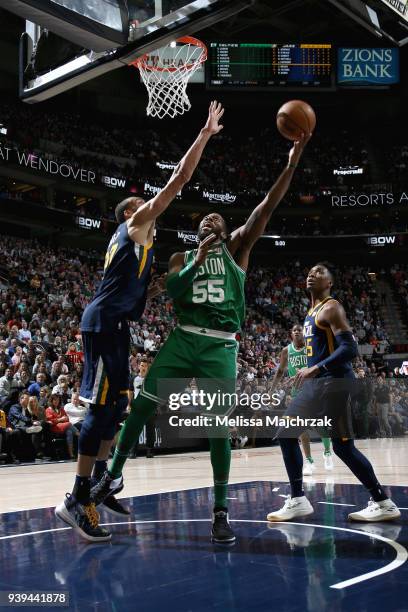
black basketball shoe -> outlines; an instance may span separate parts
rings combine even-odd
[[[97,506],[104,502],[106,498],[114,495],[118,493],[123,490],[124,486],[122,476],[116,479],[111,476],[107,470],[105,472],[100,480],[96,485],[91,488],[91,493],[90,497],[92,502]]]
[[[234,533],[229,523],[228,517],[228,513],[227,509],[214,509],[213,518],[212,532],[211,533],[213,541],[219,543],[233,543],[236,538]]]
[[[115,516],[122,517],[127,517],[130,515],[130,511],[126,508],[116,499],[114,495],[111,495],[105,499],[102,503],[103,508],[111,514]],[[91,477],[91,490],[97,485],[99,481],[95,477]]]
[[[99,526],[99,516],[94,503],[83,505],[77,502],[75,498],[67,492],[65,500],[60,505],[55,508],[55,515],[60,519],[77,531],[82,538],[88,541],[97,542],[109,541],[112,538],[110,532]]]
[[[130,511],[122,505],[120,501],[116,499],[114,495],[109,495],[102,503],[102,507],[111,514],[118,517],[122,517],[126,518],[130,515]]]

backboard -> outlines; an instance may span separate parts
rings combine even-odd
[[[63,53],[64,61],[55,66],[55,38],[54,33],[60,35],[60,28],[57,32],[49,27],[51,35],[44,31],[44,20],[37,17],[37,23],[27,19],[26,31],[22,36],[20,46],[20,98],[26,102],[35,103],[52,97],[84,82],[131,63],[143,54],[148,53],[160,48],[181,36],[192,34],[230,17],[252,4],[252,0],[128,0],[127,9],[126,42],[121,45],[113,45],[109,48],[101,49],[100,45],[96,45],[93,49],[83,48],[81,35],[86,29],[82,23],[78,25],[78,15],[71,19],[61,44],[66,46]],[[34,61],[29,65],[32,53],[48,46],[53,50],[46,52],[41,56],[53,58],[54,63],[38,71]],[[63,6],[66,11],[69,5],[72,12],[78,0],[43,0]],[[8,9],[17,12],[13,7],[15,3],[19,5],[19,14],[21,14],[21,0],[0,0],[0,7],[8,2]],[[85,0],[81,5],[92,5],[96,0]],[[88,9],[87,16],[88,20],[93,13]],[[26,4],[33,0],[25,0]]]
[[[339,9],[365,28],[375,34],[378,38],[383,39],[388,43],[390,41],[394,44],[400,47],[408,44],[408,0],[327,0],[333,5]]]

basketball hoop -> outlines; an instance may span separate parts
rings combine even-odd
[[[190,36],[184,36],[151,54],[145,54],[131,64],[138,68],[149,95],[147,110],[147,115],[161,119],[167,116],[173,118],[190,110],[191,104],[186,92],[187,85],[190,78],[207,58],[207,47],[202,41]]]

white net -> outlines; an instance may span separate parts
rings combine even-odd
[[[139,68],[142,79],[147,89],[149,98],[147,108],[147,115],[161,119],[167,116],[173,118],[190,110],[191,104],[186,91],[188,81],[206,59],[208,51],[203,43],[191,37],[185,37],[136,61],[134,65]]]

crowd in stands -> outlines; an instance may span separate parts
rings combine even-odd
[[[390,271],[390,275],[394,286],[394,291],[395,291],[400,303],[402,313],[405,318],[405,323],[408,327],[408,265],[399,264],[392,267]]]
[[[91,118],[65,112],[55,113],[42,111],[28,105],[3,102],[0,106],[0,120],[7,128],[7,134],[2,137],[0,144],[55,159],[73,166],[93,170],[102,175],[127,177],[141,182],[154,179],[161,183],[168,174],[157,166],[157,162],[177,162],[182,154],[191,144],[194,133],[193,128],[175,132],[165,125],[160,131],[119,126],[117,121],[112,121],[112,127],[106,127],[110,123],[108,115],[99,124],[97,116]],[[324,187],[354,184],[367,185],[374,181],[401,181],[405,179],[408,150],[406,146],[383,142],[385,135],[369,139],[364,130],[338,128],[334,129],[326,126],[314,135],[306,150],[294,181],[292,192],[296,194],[314,194]],[[210,150],[205,152],[195,179],[200,188],[257,197],[269,189],[272,181],[285,165],[290,145],[271,127],[263,127],[255,134],[246,132],[250,127],[240,125],[240,129],[226,130],[213,139]],[[332,171],[355,165],[364,170],[361,176],[334,175]],[[194,189],[193,184],[185,190]]]
[[[0,240],[0,441],[0,451],[7,460],[29,460],[46,455],[57,456],[61,450],[71,458],[75,455],[77,438],[87,408],[79,402],[78,394],[83,370],[83,355],[79,325],[83,308],[91,297],[102,274],[102,259],[97,253],[73,251],[61,248],[53,249],[37,242],[2,236]],[[238,360],[240,387],[247,390],[256,385],[269,386],[278,365],[280,352],[289,341],[288,331],[295,322],[301,322],[309,304],[304,291],[306,271],[298,261],[274,269],[256,268],[249,271],[246,285],[247,315],[242,335]],[[408,430],[408,387],[398,371],[388,373],[383,357],[389,346],[379,313],[382,296],[377,295],[375,284],[361,266],[339,268],[337,275],[335,295],[346,305],[351,324],[360,344],[372,348],[368,360],[360,357],[356,363],[356,372],[374,382],[373,388],[369,393],[361,429],[363,436],[401,434]],[[132,347],[129,365],[132,380],[139,376],[143,360],[151,361],[176,323],[172,307],[166,296],[162,295],[150,302],[139,322],[131,324]],[[400,290],[403,299],[407,299],[408,283],[407,268],[393,267],[391,273]],[[386,387],[389,391],[389,402],[375,401],[378,375],[386,378]],[[377,411],[377,405],[389,403],[388,413]],[[287,380],[281,389],[285,394],[289,389]]]
[[[408,218],[405,214],[392,210],[382,210],[380,215],[371,210],[371,215],[359,215],[357,224],[356,217],[339,215],[337,208],[332,215],[330,195],[326,195],[298,205],[296,215],[290,216],[285,216],[285,210],[280,208],[268,224],[265,233],[276,235],[284,238],[308,236],[344,236],[360,234],[375,235],[403,233],[408,232]],[[78,197],[62,191],[54,192],[53,206],[57,209],[66,211],[68,215],[72,216],[74,209],[76,214],[95,219],[103,219],[102,229],[108,234],[112,231],[115,223],[114,216],[114,209],[117,202],[108,205],[108,210],[103,213],[99,200],[95,198],[88,198],[86,203],[78,206]],[[198,223],[201,217],[194,217],[175,208],[171,208],[162,215],[157,224],[158,228],[189,231],[193,232],[197,230]],[[36,188],[23,192],[10,190],[7,184],[0,184],[0,197],[9,200],[26,201],[44,206],[47,197],[41,188]],[[233,220],[228,217],[228,211],[223,211],[231,230],[239,223],[239,219]],[[250,204],[254,207],[259,203],[260,199],[254,199]],[[218,208],[218,203],[212,205]]]
[[[97,116],[93,119],[65,112],[58,113],[44,112],[35,107],[3,101],[0,105],[0,122],[7,127],[7,135],[0,136],[0,146],[16,147],[23,151],[34,153],[79,167],[84,167],[103,175],[131,178],[140,190],[146,180],[155,185],[163,185],[172,170],[161,169],[157,163],[175,163],[191,143],[193,128],[173,134],[169,126],[159,131],[119,126],[114,121],[111,128],[106,116],[99,124]],[[301,163],[295,175],[293,185],[280,208],[279,213],[295,206],[299,215],[275,215],[265,231],[282,236],[315,236],[356,234],[355,217],[339,217],[340,209],[332,209],[331,193],[343,193],[341,189],[370,191],[367,185],[375,179],[372,167],[376,167],[376,184],[371,187],[379,192],[387,192],[393,187],[389,182],[405,180],[408,155],[407,146],[402,144],[384,144],[384,133],[378,137],[381,145],[362,131],[340,128],[332,132],[327,126],[315,133],[307,147]],[[185,200],[202,201],[203,189],[215,193],[233,193],[240,198],[239,206],[252,207],[265,194],[286,163],[290,144],[278,135],[274,127],[262,127],[256,135],[248,132],[249,127],[244,126],[239,130],[224,130],[211,141],[211,149],[205,152],[193,180],[184,190]],[[96,196],[79,207],[75,196],[64,193],[62,180],[57,190],[52,190],[52,195],[40,187],[23,192],[15,191],[6,184],[0,186],[0,198],[21,199],[37,203],[46,203],[56,208],[98,219],[114,220],[114,202],[101,203]],[[383,234],[385,226],[388,233],[408,231],[408,222],[406,215],[387,207],[381,209],[381,219],[373,206],[358,220],[358,233]],[[160,226],[194,231],[197,222],[188,215],[175,215],[170,209],[160,222]],[[362,178],[333,175],[333,168],[356,166],[363,168]],[[109,223],[104,221],[104,228],[109,232]],[[378,176],[378,170],[385,172],[383,176]]]
[[[394,144],[392,147],[388,148],[384,151],[385,160],[385,164],[389,169],[389,180],[399,182],[405,181],[407,176],[408,160],[408,146],[404,144],[400,145]]]
[[[265,231],[266,234],[278,235],[283,238],[310,236],[317,236],[330,237],[337,236],[374,235],[391,234],[403,232],[408,232],[408,217],[399,219],[398,215],[394,214],[389,216],[385,214],[372,216],[358,216],[358,227],[355,217],[343,217],[326,212],[322,215],[304,217],[300,214],[290,217],[285,217],[279,214],[274,214],[269,222]],[[199,218],[192,220],[190,216],[170,209],[162,218],[159,227],[196,232]],[[230,229],[234,229],[238,224],[238,220],[231,220],[226,216]],[[307,204],[303,208],[303,212],[307,212]]]
[[[20,151],[37,154],[60,162],[94,171],[100,175],[135,177],[142,181],[152,176],[156,177],[160,176],[160,170],[155,163],[161,160],[164,152],[172,159],[174,150],[171,139],[152,130],[135,130],[116,127],[110,129],[101,124],[93,123],[78,115],[63,113],[45,113],[24,105],[0,104],[0,115],[2,123],[7,126],[7,134],[0,142],[3,146],[18,147]]]

